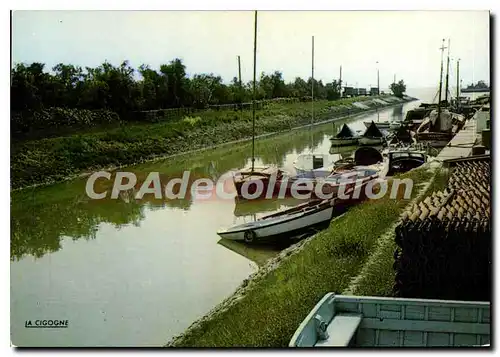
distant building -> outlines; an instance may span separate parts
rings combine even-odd
[[[357,88],[357,92],[359,96],[363,96],[367,95],[367,91],[366,88]]]
[[[373,88],[370,88],[370,95],[378,95],[379,93],[378,88],[374,87],[376,88],[371,87]]]
[[[352,87],[344,87],[344,89],[343,96],[346,97],[354,96],[354,88]]]

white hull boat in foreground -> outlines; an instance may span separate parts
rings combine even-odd
[[[484,302],[377,297],[361,296],[345,296],[328,293],[318,303],[300,325],[291,339],[288,347],[439,347],[489,346],[491,337],[490,316],[490,302]]]

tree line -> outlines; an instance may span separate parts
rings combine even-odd
[[[176,58],[167,64],[162,64],[157,70],[143,64],[137,69],[132,68],[127,60],[116,67],[107,61],[95,68],[60,63],[53,67],[50,73],[42,62],[29,64],[19,63],[11,69],[11,110],[15,112],[36,111],[54,107],[91,110],[104,109],[113,111],[121,115],[132,112],[184,107],[203,108],[214,105],[251,102],[253,81],[241,84],[235,76],[229,84],[224,84],[221,76],[211,73],[194,74],[191,78],[186,75],[186,67],[181,59]],[[256,100],[290,97],[302,98],[311,96],[312,78],[304,79],[296,77],[294,81],[286,83],[280,70],[272,73],[262,72],[256,86]],[[340,83],[336,80],[326,83],[314,79],[314,98],[333,100],[340,98]]]

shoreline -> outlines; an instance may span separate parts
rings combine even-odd
[[[357,288],[360,281],[366,280],[366,269],[381,262],[392,258],[392,252],[380,252],[380,246],[386,244],[388,231],[399,219],[401,213],[412,203],[422,200],[436,178],[437,168],[427,164],[404,176],[413,176],[418,182],[418,190],[408,199],[391,201],[385,200],[376,200],[377,202],[364,202],[338,217],[332,220],[328,228],[292,245],[271,258],[256,272],[252,274],[239,285],[234,292],[200,318],[194,321],[187,329],[171,338],[163,347],[265,347],[271,342],[255,329],[246,330],[245,326],[240,328],[238,321],[244,319],[247,324],[260,325],[260,311],[273,310],[268,317],[275,322],[280,319],[293,321],[292,326],[286,324],[274,332],[274,326],[270,326],[270,334],[276,333],[272,346],[277,347],[289,340],[288,333],[296,329],[303,317],[300,310],[309,310],[308,300],[316,301],[311,295],[310,289],[320,290],[322,295],[329,291],[342,292]],[[279,301],[282,294],[291,294],[289,303],[276,310],[272,307]],[[358,217],[363,211],[366,215],[362,225],[372,226],[359,229],[354,223],[359,221]],[[383,281],[372,289],[388,290]],[[385,216],[381,224],[380,211],[392,212],[389,217]],[[216,331],[226,331],[223,338]],[[324,275],[316,271],[321,265]],[[231,331],[236,325],[240,333]],[[298,300],[306,307],[295,305]],[[308,270],[314,270],[315,274],[307,274]],[[355,237],[353,241],[343,235]],[[326,263],[332,264],[330,268],[325,267]],[[392,281],[390,277],[385,276],[386,280]],[[346,250],[356,250],[347,254]],[[328,251],[333,249],[335,253]]]
[[[387,105],[383,105],[380,107],[364,109],[351,105],[351,109],[360,110],[352,114],[344,115],[325,120],[321,120],[310,124],[300,125],[285,129],[256,135],[254,139],[261,139],[294,131],[309,127],[313,127],[349,118],[354,118],[361,115],[386,109],[399,105],[408,103],[419,100],[418,98],[407,96],[403,101],[395,103],[391,102]],[[153,163],[157,161],[165,160],[178,157],[183,155],[187,155],[201,152],[207,150],[211,150],[223,147],[229,145],[244,143],[252,140],[252,135],[239,139],[227,141],[187,151],[182,151],[168,155],[160,155],[152,157],[132,163],[115,166],[114,165],[105,167],[95,168],[95,170],[108,171],[114,171],[128,167],[146,163]],[[43,182],[11,189],[11,193],[17,192],[25,190],[48,186],[90,176],[93,172],[85,171],[77,174],[69,175],[62,179],[58,180],[50,180]],[[360,101],[355,103],[362,103],[365,101]],[[324,116],[329,114],[322,114]]]

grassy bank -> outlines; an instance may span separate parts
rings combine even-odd
[[[419,192],[417,184],[429,181],[434,173],[422,167],[400,177],[413,179],[414,187],[411,199],[392,199],[388,197],[377,200],[368,201],[355,207],[346,214],[333,221],[328,229],[321,232],[306,242],[300,251],[287,257],[273,270],[248,283],[246,292],[232,304],[193,325],[185,334],[173,340],[171,345],[178,347],[286,347],[293,333],[303,319],[324,294],[331,291],[339,293],[348,288],[353,278],[357,276],[366,262],[376,249],[379,237],[398,220],[403,209]],[[382,291],[387,284],[387,278],[369,282]]]
[[[13,189],[39,184],[55,182],[80,173],[108,167],[128,165],[148,160],[160,156],[166,156],[203,148],[249,137],[252,132],[252,113],[248,109],[242,113],[232,110],[207,110],[190,117],[185,117],[180,120],[146,124],[129,124],[99,132],[85,132],[64,136],[11,144],[11,183]],[[285,131],[298,126],[310,124],[311,118],[311,103],[270,103],[256,112],[256,135]],[[326,101],[315,102],[315,120],[320,121],[343,116],[349,113],[354,114],[364,111],[358,108],[348,107],[351,102],[367,99],[361,97],[338,100],[334,102]]]
[[[392,296],[392,290],[395,276],[395,272],[393,268],[394,258],[394,253],[397,247],[395,240],[395,232],[396,224],[387,229],[386,233],[380,238],[378,247],[364,267],[362,273],[357,277],[356,282],[343,293],[354,295],[377,296]],[[435,172],[432,180],[421,196],[418,200],[425,199],[429,193],[442,190],[446,187],[447,179],[447,170],[439,166]]]

